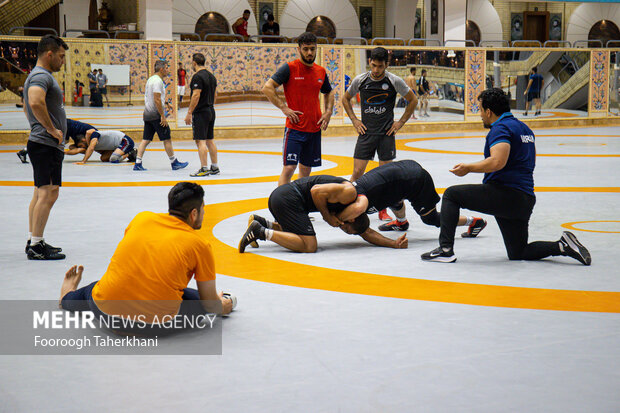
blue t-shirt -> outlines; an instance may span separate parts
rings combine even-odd
[[[514,117],[509,111],[500,116],[491,126],[490,132],[486,136],[484,151],[485,158],[490,157],[490,148],[499,143],[505,142],[510,144],[510,151],[508,159],[505,166],[500,170],[484,174],[483,184],[490,181],[518,189],[534,196],[534,188],[533,173],[535,166],[536,151],[535,148],[535,136],[531,129],[524,123]]]
[[[529,79],[531,79],[532,83],[529,90],[531,92],[538,92],[540,91],[543,79],[543,76],[537,73],[535,74],[530,75]]]

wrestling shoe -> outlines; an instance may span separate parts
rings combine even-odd
[[[133,150],[128,153],[127,160],[132,163],[136,162],[137,156],[137,149],[134,148]]]
[[[44,242],[41,242],[36,244],[29,247],[27,253],[27,258],[30,260],[58,260],[65,259],[66,256],[56,251],[51,250]]]
[[[574,234],[568,231],[564,231],[559,241],[562,253],[562,255],[571,257],[577,260],[583,264],[587,266],[591,265],[591,256],[588,250],[579,242]]]
[[[455,262],[457,258],[454,254],[453,249],[451,249],[448,251],[444,251],[442,247],[439,247],[429,252],[425,253],[421,255],[421,259],[425,261],[432,261],[437,262],[450,263]]]
[[[16,153],[16,154],[22,163],[28,163],[27,155],[28,155],[26,148],[21,150]]]
[[[210,170],[206,167],[201,167],[197,172],[193,173],[190,174],[191,177],[202,177],[210,175]]]
[[[473,218],[473,221],[469,226],[467,231],[462,233],[461,236],[464,238],[473,238],[475,237],[486,227],[487,223],[484,219],[480,218]]]
[[[147,169],[142,166],[142,163],[135,163],[134,167],[133,168],[134,171],[147,171]]]
[[[177,170],[182,169],[188,166],[189,163],[187,162],[181,162],[177,159],[175,159],[171,164],[172,171],[173,170]]]
[[[265,228],[269,228],[269,226],[268,221],[264,218],[260,216],[253,214],[249,216],[248,222],[248,226],[252,224],[253,221],[257,221],[261,226]],[[258,242],[254,241],[253,240],[250,244],[251,247],[255,248],[259,248]]]
[[[51,246],[51,245],[46,243],[45,241],[41,241],[42,245],[43,243],[45,247],[53,252],[61,252],[62,250],[62,248],[56,247]],[[31,240],[27,240],[26,248],[25,249],[25,253],[27,254],[31,244]]]
[[[219,175],[220,173],[220,171],[219,167],[213,167],[213,165],[212,164],[209,170],[209,174],[212,175]]]
[[[258,240],[265,240],[265,228],[257,221],[253,221],[248,227],[242,238],[239,243],[238,248],[239,252],[242,253],[244,252],[247,245]]]
[[[388,214],[386,209],[384,209],[379,211],[379,217],[378,215],[379,220],[384,221],[391,221],[394,219]]]
[[[380,225],[378,228],[381,231],[405,231],[409,228],[409,224],[407,220],[400,222],[398,220],[394,220],[390,222],[385,224]]]

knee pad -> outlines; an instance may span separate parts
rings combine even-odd
[[[110,157],[110,162],[113,163],[119,163],[122,158],[122,155],[114,154],[113,152]]]
[[[423,223],[427,225],[431,225],[433,226],[440,227],[440,216],[436,209],[426,215],[420,217]]]

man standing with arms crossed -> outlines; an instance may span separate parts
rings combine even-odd
[[[152,141],[155,133],[157,133],[164,146],[166,152],[171,163],[171,168],[174,170],[185,168],[189,162],[180,162],[175,156],[171,141],[171,132],[164,112],[165,98],[165,87],[163,79],[168,73],[165,60],[158,60],[154,66],[155,75],[151,76],[147,81],[145,88],[145,107],[143,117],[144,125],[143,139],[139,145],[136,162],[133,169],[135,171],[146,171],[142,164],[142,158],[147,147]]]
[[[65,255],[60,253],[61,249],[50,246],[43,239],[44,230],[52,207],[57,199],[62,181],[62,164],[64,156],[65,133],[67,129],[66,116],[63,103],[63,93],[52,73],[60,70],[65,61],[65,52],[68,48],[65,42],[56,36],[46,34],[39,42],[37,48],[38,57],[36,66],[29,75],[24,84],[24,111],[29,122],[31,129],[27,145],[27,150],[32,163],[35,189],[29,208],[29,237],[26,249],[28,260],[53,260],[64,259]]]
[[[299,162],[299,178],[309,176],[312,168],[321,165],[321,131],[326,129],[330,121],[334,104],[334,94],[325,69],[314,63],[317,52],[317,38],[313,33],[305,32],[298,39],[299,59],[282,65],[277,71],[266,83],[262,90],[272,104],[279,108],[287,116],[283,148],[283,169],[277,185],[289,184]],[[277,97],[276,90],[280,85],[284,85],[286,103]],[[323,114],[320,108],[319,93],[325,94],[325,105]]]
[[[197,146],[201,164],[201,168],[189,176],[196,177],[200,177],[219,174],[220,172],[217,162],[217,150],[214,140],[214,130],[215,116],[214,105],[217,81],[214,75],[205,68],[205,56],[199,52],[192,55],[192,68],[195,72],[190,82],[191,94],[190,102],[187,115],[185,119],[185,124],[193,126],[193,137]],[[207,155],[211,156],[211,168],[207,168]]]
[[[396,157],[395,138],[395,133],[402,128],[414,111],[417,104],[417,99],[414,93],[401,78],[387,71],[388,61],[388,53],[385,48],[377,47],[371,51],[369,63],[371,70],[355,77],[342,99],[343,106],[359,135],[354,152],[354,169],[351,178],[351,182],[355,181],[365,172],[368,162],[373,159],[377,152],[380,166],[390,162]],[[394,108],[397,94],[401,95],[409,102],[400,120],[394,122]],[[361,122],[356,116],[349,100],[360,92],[362,117]],[[388,221],[392,220],[385,209],[379,211],[379,220]]]

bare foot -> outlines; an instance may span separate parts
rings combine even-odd
[[[64,296],[68,293],[76,290],[81,280],[82,274],[85,267],[81,266],[73,265],[67,272],[64,279],[61,287],[61,291],[59,303],[59,307],[62,308],[61,303]]]

